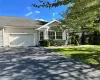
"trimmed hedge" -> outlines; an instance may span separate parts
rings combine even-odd
[[[49,40],[51,46],[60,46],[65,45],[66,40]]]
[[[38,42],[41,44],[39,45],[45,47],[49,47],[50,46],[50,42],[47,40],[42,40]]]

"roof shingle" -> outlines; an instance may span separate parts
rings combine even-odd
[[[30,27],[37,28],[42,27],[40,26],[47,24],[45,23],[49,23],[47,22],[38,20],[34,20],[25,18],[13,17],[0,16],[0,28],[4,28],[2,27],[7,26],[21,27]]]

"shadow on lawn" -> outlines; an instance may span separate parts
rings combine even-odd
[[[91,68],[91,67],[79,62],[77,62],[69,58],[67,58],[61,55],[56,54],[50,50],[49,50],[42,48],[32,48],[26,49],[22,48],[24,49],[14,49],[4,50],[0,55],[0,80],[89,80],[100,79],[100,75],[97,76],[95,73],[97,73],[95,69]],[[74,54],[73,56],[75,56]],[[91,75],[92,74],[94,75]]]
[[[73,58],[77,60],[84,62],[84,63],[90,64],[92,67],[95,67],[96,69],[100,69],[100,52],[95,52],[94,54],[83,54],[83,53],[80,53],[80,54],[73,54],[71,55],[71,58]],[[95,61],[97,64],[92,64],[92,62],[90,60]],[[90,60],[89,60],[90,59]],[[89,61],[88,60],[89,60]],[[90,62],[89,61],[90,61]]]
[[[67,55],[70,55],[70,57],[74,59],[85,63],[91,65],[91,66],[97,68],[95,69],[100,69],[100,50],[96,50],[92,48],[84,48],[86,49],[82,48],[72,48],[64,49],[58,48],[60,49],[54,49],[54,51],[59,52],[64,52],[66,56]],[[93,62],[92,61],[96,61],[94,63],[96,62],[97,64],[92,64]],[[70,54],[69,53],[70,50]],[[91,61],[90,61],[90,60],[91,60]]]

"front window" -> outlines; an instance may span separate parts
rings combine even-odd
[[[62,39],[62,32],[56,32],[56,39]]]
[[[43,40],[44,39],[43,34],[43,32],[40,32],[40,40]]]
[[[51,31],[48,32],[49,39],[55,39],[55,32]]]

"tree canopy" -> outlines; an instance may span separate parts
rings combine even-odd
[[[39,2],[39,4],[32,3],[34,4],[31,5],[38,8],[43,7],[49,8],[56,7],[68,4],[68,3],[73,1],[69,0],[55,0],[52,2],[51,2],[48,0],[44,1],[46,0],[38,0]]]
[[[68,25],[70,27],[75,29],[73,30],[78,30],[82,27],[89,28],[87,29],[94,30],[100,30],[100,0],[78,0],[78,1],[73,3],[73,5],[69,7],[67,11],[64,13],[63,14],[63,20],[62,21],[63,23]]]

